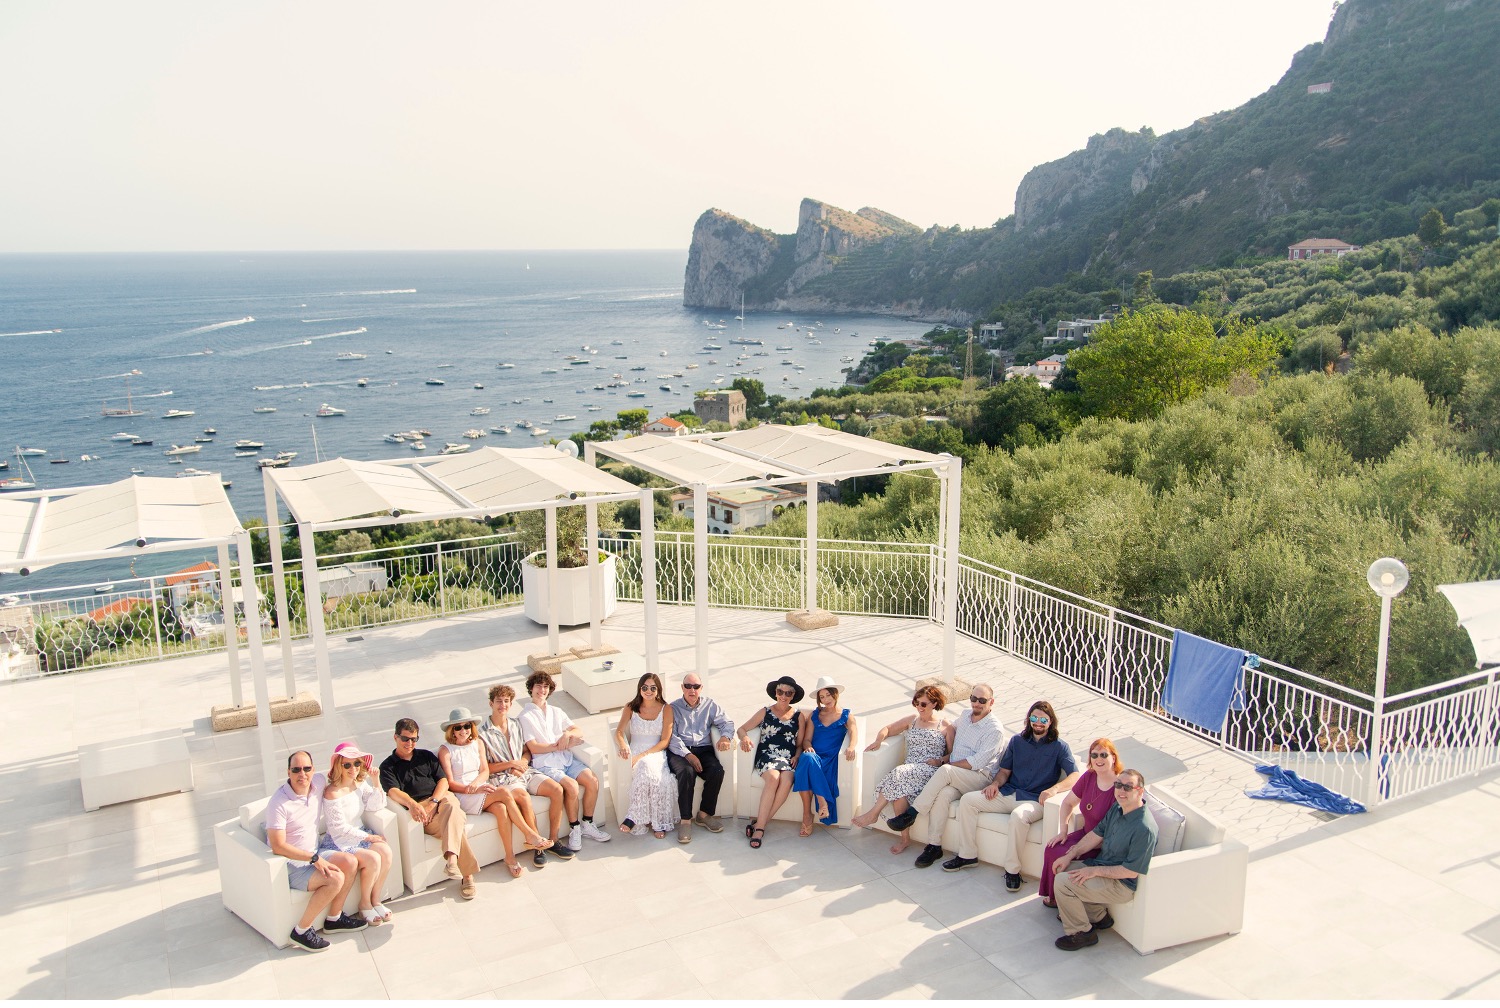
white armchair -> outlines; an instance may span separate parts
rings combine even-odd
[[[290,931],[306,910],[310,894],[288,886],[288,860],[271,852],[267,844],[264,823],[269,796],[241,806],[238,817],[215,825],[214,834],[223,904],[278,948],[288,947]],[[403,875],[395,817],[386,809],[364,812],[364,828],[385,837],[393,848],[393,864],[380,899],[393,899],[403,892]],[[351,890],[342,909],[353,914],[358,912],[359,890],[357,883]]]
[[[865,718],[851,714],[849,722],[856,727],[857,735],[856,758],[850,761],[839,755],[837,819],[834,825],[848,829],[850,819],[863,799],[861,792],[864,770]],[[752,751],[747,753],[736,746],[734,752],[734,806],[736,815],[752,819],[757,815],[764,783],[759,774],[754,773],[754,733],[746,733],[752,742]],[[800,822],[802,817],[801,799],[793,793],[773,816],[774,820]]]
[[[401,838],[401,862],[406,885],[414,893],[420,893],[430,885],[444,880],[444,863],[440,841],[424,832],[422,825],[415,822],[406,808],[388,799],[387,811],[392,815]],[[467,816],[467,830],[470,846],[481,867],[502,860],[504,852],[494,815],[486,813]],[[600,808],[606,798],[602,793],[606,783],[603,752],[592,745],[586,744],[574,750],[589,766],[601,780]],[[551,800],[540,796],[529,796],[541,831],[545,834]],[[513,825],[513,845],[517,853],[527,848],[519,828]]]

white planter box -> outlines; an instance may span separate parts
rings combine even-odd
[[[588,579],[589,567],[558,569],[559,598],[557,604],[557,622],[562,626],[572,626],[589,623],[592,617]],[[547,568],[533,564],[533,558],[545,558],[545,553],[533,553],[522,561],[522,577],[525,615],[536,623],[547,625],[551,614]],[[616,559],[612,554],[602,559],[597,567],[601,581],[602,617],[610,616],[617,607]]]

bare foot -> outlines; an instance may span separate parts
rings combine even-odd
[[[870,828],[873,824],[875,820],[875,816],[866,812],[865,814],[857,815],[851,818],[852,825],[862,828]]]
[[[899,836],[899,840],[889,848],[890,853],[897,855],[901,854],[909,845],[909,839],[907,831],[902,831]]]
[[[816,816],[818,820],[828,819],[829,815],[829,809],[826,801],[820,799],[818,805]]]

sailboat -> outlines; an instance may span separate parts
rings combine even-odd
[[[735,317],[741,322],[741,329],[743,332],[745,317],[744,319],[745,311],[745,298],[742,290],[741,301],[741,306],[739,315]]]
[[[127,405],[124,409],[117,407],[109,407],[106,400],[102,406],[101,415],[105,417],[131,417],[143,415],[143,411],[134,410],[130,392],[129,375],[124,378],[127,397]]]
[[[26,474],[25,478],[17,477],[0,479],[0,493],[36,489],[35,478],[30,469],[23,454],[17,449],[16,457]]]

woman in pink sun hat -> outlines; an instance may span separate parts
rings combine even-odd
[[[391,919],[391,913],[379,901],[393,862],[390,845],[382,835],[366,831],[361,824],[363,812],[386,808],[386,796],[372,780],[373,755],[364,752],[352,742],[342,742],[334,749],[324,797],[325,832],[319,842],[319,850],[337,850],[351,854],[358,860],[360,872],[360,912],[368,924],[377,926]]]

